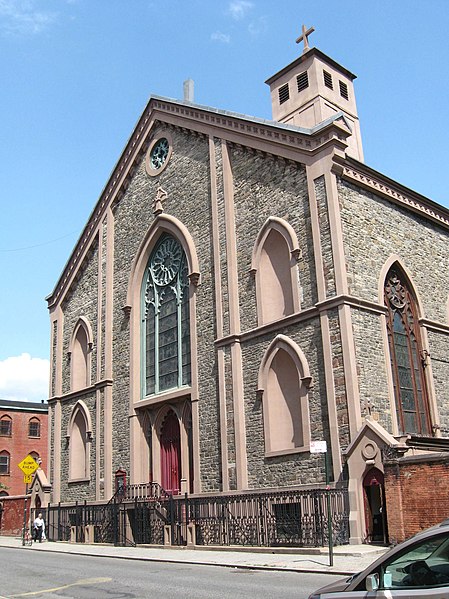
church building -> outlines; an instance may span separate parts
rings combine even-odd
[[[273,121],[194,104],[191,82],[186,82],[183,101],[152,95],[48,300],[51,325],[51,372],[49,406],[50,478],[53,503],[108,502],[116,491],[117,474],[129,485],[156,483],[171,496],[220,497],[318,489],[347,489],[349,543],[399,540],[408,533],[406,502],[413,497],[413,477],[424,476],[429,489],[435,476],[448,492],[449,404],[449,211],[365,165],[354,87],[355,75],[309,43],[310,30],[303,28],[301,56],[267,80],[271,96]],[[425,511],[415,528],[427,525]],[[410,485],[405,496],[401,476]]]

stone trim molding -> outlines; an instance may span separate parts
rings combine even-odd
[[[77,397],[83,397],[97,390],[100,390],[113,385],[113,379],[104,379],[99,381],[98,381],[88,387],[75,391],[71,391],[62,395],[57,395],[49,398],[48,401],[49,404],[58,402],[62,402],[72,400]]]
[[[337,158],[335,161],[334,171],[344,179],[403,206],[408,209],[420,214],[425,218],[437,223],[446,228],[449,228],[449,211],[443,207],[407,188],[403,187],[379,173],[369,168],[364,165],[347,160],[344,163]]]
[[[257,338],[272,332],[277,332],[281,325],[285,327],[319,317],[320,313],[346,305],[355,308],[379,315],[386,315],[388,309],[383,305],[353,296],[343,295],[338,295],[317,304],[313,307],[288,316],[273,323],[268,323],[259,327],[238,334],[228,335],[215,340],[215,347],[224,347],[236,343],[243,343]],[[418,318],[419,325],[431,330],[447,335],[449,335],[449,325],[425,318]]]

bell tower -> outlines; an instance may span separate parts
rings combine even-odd
[[[352,130],[352,134],[348,139],[347,155],[363,162],[363,150],[353,82],[356,76],[316,48],[309,48],[308,37],[314,31],[313,27],[307,29],[303,24],[302,35],[295,41],[304,43],[302,55],[293,62],[271,77],[266,82],[270,87],[273,119],[279,122],[305,128],[313,128],[340,112],[344,114]]]

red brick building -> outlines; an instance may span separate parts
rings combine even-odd
[[[27,455],[31,454],[35,459],[39,460],[44,471],[47,469],[48,451],[48,405],[44,403],[27,402],[6,400],[0,400],[0,496],[22,495],[25,491],[25,486],[23,480],[23,474],[18,465]]]

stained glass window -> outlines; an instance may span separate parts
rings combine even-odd
[[[417,313],[415,301],[409,290],[404,274],[397,268],[392,268],[387,275],[385,287],[385,304],[388,308],[387,324],[397,417],[400,432],[421,435],[429,435],[431,431],[424,372],[420,334],[417,318]]]
[[[142,304],[143,346],[143,397],[190,384],[191,377],[190,356],[189,291],[188,269],[185,254],[179,242],[170,235],[163,235],[150,256],[144,279]]]

